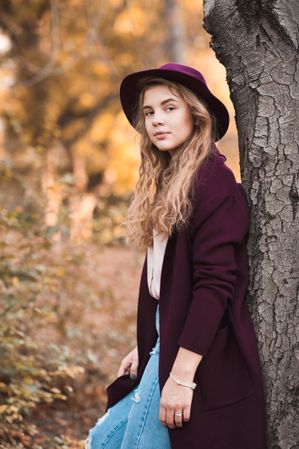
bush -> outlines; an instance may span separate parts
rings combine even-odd
[[[73,390],[71,384],[72,380],[85,372],[81,365],[75,363],[67,347],[60,344],[49,344],[45,339],[39,339],[40,330],[53,324],[57,325],[57,301],[53,301],[64,273],[62,267],[53,267],[40,263],[40,252],[49,248],[51,244],[45,232],[38,231],[34,223],[26,224],[27,218],[20,209],[9,213],[2,210],[0,217],[0,245],[2,252],[0,263],[1,280],[0,285],[1,300],[0,309],[0,441],[6,442],[6,449],[11,444],[13,448],[32,447],[32,439],[37,432],[36,425],[28,425],[28,417],[38,405],[51,403],[57,400],[66,400]]]

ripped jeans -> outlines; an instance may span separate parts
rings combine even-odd
[[[158,303],[156,314],[156,327],[158,334],[158,338],[156,344],[149,354],[151,355],[140,382],[136,388],[113,406],[107,409],[107,411],[90,431],[86,443],[85,449],[171,449],[168,428],[162,425],[159,418],[160,400],[160,393],[158,375],[160,345],[159,326],[159,305]]]

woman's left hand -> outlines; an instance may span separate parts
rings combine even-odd
[[[189,388],[176,384],[174,380],[170,376],[164,386],[162,390],[160,404],[160,420],[163,425],[171,428],[182,427],[183,423],[189,421],[190,417],[191,405],[193,397],[193,389]],[[181,416],[174,415],[177,413],[181,413]]]

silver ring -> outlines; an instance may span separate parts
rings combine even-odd
[[[182,416],[182,413],[175,413],[175,416]]]

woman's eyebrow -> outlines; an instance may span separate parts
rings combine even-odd
[[[172,101],[176,102],[178,101],[174,98],[169,98],[167,99],[162,101],[161,104],[162,105],[166,104],[167,103]],[[145,105],[144,104],[143,109],[152,107],[153,106],[147,105]]]

